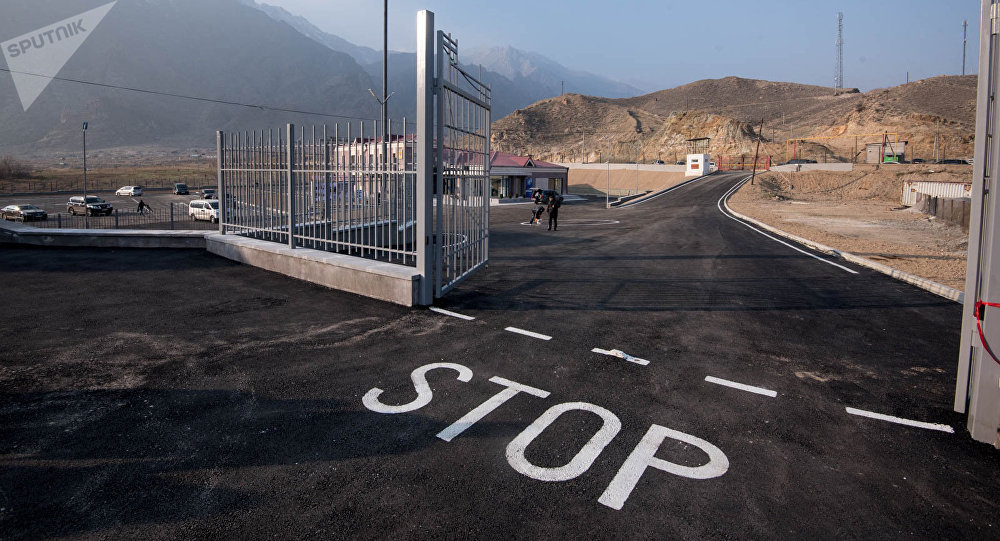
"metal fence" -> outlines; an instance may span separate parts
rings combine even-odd
[[[189,215],[189,206],[181,203],[171,203],[164,207],[158,207],[139,213],[134,210],[127,210],[115,209],[110,216],[92,216],[72,215],[68,213],[59,213],[51,214],[46,221],[28,222],[34,226],[43,228],[88,229],[126,229],[169,230],[212,230],[217,229],[217,225],[209,221],[200,220],[195,222]]]
[[[433,13],[424,10],[418,15],[417,72],[417,119],[412,136],[405,121],[395,124],[374,122],[305,129],[289,125],[283,130],[217,134],[220,231],[285,244],[291,248],[311,248],[416,267],[420,277],[418,304],[430,304],[488,261],[490,118],[492,89],[459,65],[457,41],[442,32],[434,32]]]
[[[299,247],[324,250],[407,265],[415,265],[416,250],[413,238],[415,218],[415,172],[413,168],[413,136],[405,136],[405,120],[399,125],[404,134],[389,136],[383,145],[379,123],[337,125],[308,131],[289,125],[285,130],[219,134],[220,210],[222,231]]]

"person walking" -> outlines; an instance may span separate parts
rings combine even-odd
[[[557,230],[558,224],[558,214],[559,208],[561,204],[557,195],[550,198],[548,207],[549,221],[549,230]]]
[[[142,216],[145,205],[144,201],[142,199],[138,202],[137,213]]]

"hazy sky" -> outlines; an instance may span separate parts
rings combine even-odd
[[[542,54],[571,68],[602,74],[654,91],[701,79],[723,77],[728,75],[833,86],[837,12],[844,12],[844,56],[845,86],[866,90],[904,83],[908,70],[911,80],[937,75],[962,73],[962,21],[970,20],[967,73],[977,73],[980,1],[974,0],[758,0],[754,2],[722,0],[506,0],[487,2],[472,0],[390,0],[390,50],[414,51],[415,15],[420,8],[435,11],[438,27],[459,37],[460,48],[505,45]],[[382,2],[375,0],[262,0],[307,18],[320,28],[358,44],[382,49]]]

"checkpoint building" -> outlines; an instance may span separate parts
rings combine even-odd
[[[537,160],[530,156],[524,157],[498,151],[492,151],[490,158],[491,198],[498,199],[505,199],[529,196],[534,190],[554,190],[562,194],[567,193],[568,185],[568,168],[548,162]]]

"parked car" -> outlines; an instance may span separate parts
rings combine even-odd
[[[4,220],[25,222],[32,221],[42,221],[47,220],[47,212],[33,205],[27,204],[19,204],[15,205],[9,205],[0,210],[0,215]]]
[[[786,165],[797,164],[816,164],[817,162],[816,160],[808,159],[793,159],[786,162]]]
[[[173,193],[177,195],[189,195],[189,189],[186,183],[175,183],[174,186]]]
[[[143,188],[140,186],[123,186],[116,191],[116,196],[139,196],[143,195]]]
[[[549,201],[555,198],[561,203],[563,200],[563,196],[557,192],[553,190],[536,190],[533,195],[534,201],[539,204],[547,205]]]
[[[99,197],[93,196],[87,196],[85,201],[83,196],[73,196],[67,203],[67,211],[73,215],[83,214],[84,215],[111,215],[113,211],[112,205]]]
[[[675,162],[675,165],[686,165],[687,163],[687,162],[683,160],[680,160]]]
[[[213,199],[217,198],[216,192],[216,188],[209,188],[205,187],[201,191],[203,199]]]
[[[659,159],[652,162],[656,165],[663,165],[666,163],[662,160],[659,160]]]
[[[193,221],[198,220],[206,220],[216,224],[219,218],[219,200],[198,199],[193,201],[189,205],[189,215]]]
[[[925,160],[920,158],[915,158],[910,162],[913,164],[921,164],[925,163]]]

